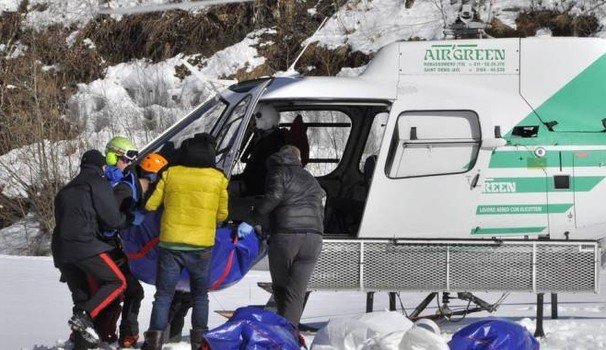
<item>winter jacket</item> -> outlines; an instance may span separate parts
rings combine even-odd
[[[102,231],[128,227],[129,223],[125,215],[120,212],[113,194],[112,188],[100,168],[92,165],[83,165],[80,172],[75,178],[59,191],[55,198],[55,218],[56,224],[52,238],[52,247],[55,266],[71,263],[109,251],[115,247],[100,238]]]
[[[114,196],[119,206],[120,211],[124,213],[131,213],[142,208],[143,196],[143,191],[138,178],[133,169],[128,174],[124,176],[122,180],[113,185]]]
[[[279,151],[286,143],[286,133],[284,129],[275,128],[268,131],[260,131],[255,136],[251,144],[243,154],[243,161],[247,164],[242,174],[242,178],[246,187],[246,196],[263,195],[267,173],[268,171],[266,162],[271,155]]]
[[[198,168],[182,166],[174,166],[168,168],[162,175],[153,193],[146,204],[146,210],[156,210],[163,204],[164,210],[161,220],[160,242],[175,244],[185,244],[193,246],[208,247],[214,246],[216,225],[227,218],[228,210],[228,197],[227,188],[228,180],[222,172],[214,168]]]
[[[269,215],[269,232],[274,233],[323,233],[323,210],[322,199],[326,194],[316,179],[302,167],[301,162],[290,150],[283,150],[271,156],[268,160],[268,166],[269,172],[267,178],[264,197],[254,208],[251,214],[251,220],[255,225],[263,223]]]

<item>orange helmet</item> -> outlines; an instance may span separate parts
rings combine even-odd
[[[145,171],[145,172],[157,174],[161,169],[168,165],[168,161],[164,157],[157,153],[151,153],[144,157],[140,164],[141,169]]]

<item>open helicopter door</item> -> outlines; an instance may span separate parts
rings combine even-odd
[[[215,125],[211,133],[216,139],[217,145],[217,167],[223,170],[228,178],[230,178],[234,164],[239,154],[240,145],[253,113],[255,107],[260,97],[272,80],[273,79],[264,79],[259,82],[259,80],[250,81],[234,85],[229,88],[230,92],[238,95],[239,100],[229,112],[222,116],[221,120]]]
[[[229,179],[241,139],[249,122],[258,99],[272,80],[268,79],[260,79],[230,86],[229,88],[199,106],[142,149],[138,158],[142,157],[151,152],[158,152],[168,159],[170,164],[174,164],[178,159],[178,150],[184,140],[194,137],[198,133],[208,132],[217,139],[217,167],[223,170]]]

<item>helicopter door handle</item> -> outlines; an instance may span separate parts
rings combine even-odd
[[[477,173],[473,178],[470,185],[472,190],[473,189],[476,188],[479,181],[480,175],[480,173]]]

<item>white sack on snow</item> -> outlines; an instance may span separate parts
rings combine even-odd
[[[404,334],[399,345],[398,350],[449,350],[449,347],[446,341],[441,336],[426,329],[415,325]]]
[[[341,318],[331,319],[325,327],[318,331],[311,346],[311,350],[449,350],[446,341],[439,336],[439,328],[435,325],[436,334],[422,327],[414,326],[412,322],[398,312],[387,312],[371,313],[352,318]]]
[[[412,327],[413,323],[401,314],[402,313],[385,311],[385,312],[370,313],[351,318],[339,318],[331,319],[326,326],[318,331],[311,346],[312,350],[354,350],[387,349],[389,348],[377,347],[380,343],[379,339],[392,333],[405,332]]]

